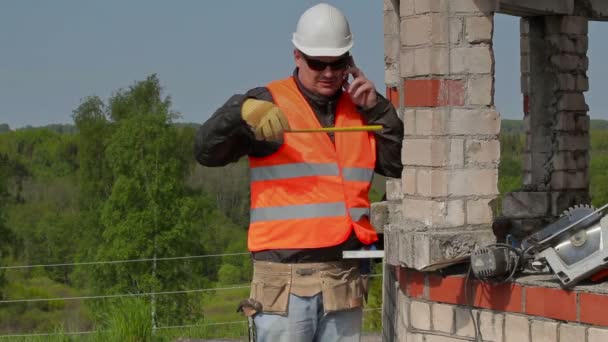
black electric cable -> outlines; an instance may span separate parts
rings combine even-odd
[[[464,287],[465,303],[469,307],[469,312],[474,328],[475,337],[474,342],[481,342],[480,338],[481,334],[480,330],[479,325],[476,320],[473,313],[474,303],[474,296],[473,299],[473,303],[469,302],[469,294],[468,296],[469,289],[470,275],[473,273],[471,264],[470,263],[465,277]]]
[[[486,246],[489,248],[493,247],[498,248],[503,248],[508,250],[515,255],[511,270],[507,276],[499,280],[493,280],[489,278],[480,278],[476,276],[472,270],[472,265],[470,262],[465,278],[465,303],[469,308],[469,312],[474,328],[475,333],[474,342],[481,342],[481,334],[480,327],[473,312],[474,306],[474,297],[472,302],[470,302],[469,294],[470,280],[471,274],[480,281],[498,285],[499,284],[503,284],[512,280],[515,274],[521,267],[522,263],[525,259],[523,251],[505,243],[496,243]]]

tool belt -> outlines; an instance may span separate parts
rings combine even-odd
[[[250,298],[260,303],[262,307],[262,312],[275,314],[286,315],[288,310],[289,295],[292,293],[299,296],[308,297],[322,293],[324,312],[330,312],[362,307],[364,294],[364,281],[360,274],[358,261],[347,261],[312,263],[302,263],[290,264],[261,261],[254,261]]]

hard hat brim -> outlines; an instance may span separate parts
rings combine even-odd
[[[305,47],[300,45],[296,43],[295,39],[292,39],[292,42],[296,48],[308,56],[315,57],[336,57],[341,56],[348,52],[352,48],[353,44],[352,40],[348,45],[338,48],[320,48],[322,47],[317,48]]]

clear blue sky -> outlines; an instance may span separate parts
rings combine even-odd
[[[167,93],[172,97],[175,109],[183,115],[181,121],[202,122],[232,94],[290,74],[293,67],[291,36],[300,15],[304,10],[319,1],[288,1],[184,0],[176,1],[60,0],[56,1],[6,0],[0,4],[0,123],[9,123],[12,128],[53,123],[71,123],[71,113],[85,96],[97,95],[106,100],[117,88],[124,88],[152,73],[157,73]],[[329,2],[342,9],[349,18],[356,42],[353,51],[357,63],[374,82],[380,91],[384,93],[383,72],[383,24],[382,1],[335,1]],[[495,28],[496,88],[496,105],[504,118],[521,118],[521,95],[519,91],[519,26],[517,18],[497,15]],[[592,23],[590,31],[590,60],[591,90],[586,94],[593,118],[608,118],[608,97],[603,94],[608,85],[608,46],[599,42],[608,36],[608,23]]]

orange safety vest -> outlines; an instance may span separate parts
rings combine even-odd
[[[314,133],[284,133],[284,142],[277,152],[262,158],[249,157],[250,171],[251,201],[250,222],[248,237],[248,247],[251,252],[272,249],[297,249],[329,247],[344,243],[354,228],[358,240],[369,245],[378,239],[375,229],[369,222],[370,204],[368,196],[376,160],[375,138],[372,132],[335,132],[335,146],[326,132]],[[285,114],[292,129],[322,128],[315,114],[297,87],[294,78],[271,82],[267,87],[271,93],[275,103]],[[345,92],[338,101],[335,117],[335,126],[340,127],[363,125],[361,115]]]

